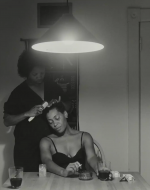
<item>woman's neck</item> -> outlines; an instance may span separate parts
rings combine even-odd
[[[69,136],[73,134],[73,130],[69,125],[67,122],[67,126],[66,129],[62,132],[64,133],[58,134],[56,135],[59,137],[64,137]]]
[[[64,136],[70,136],[72,134],[72,130],[70,126],[69,125],[68,123],[65,131]]]
[[[34,82],[34,84],[27,81],[27,84],[32,91],[34,91],[44,102],[44,82],[43,82],[39,84],[35,84]]]
[[[28,86],[33,87],[33,86],[39,88],[43,87],[44,85],[44,81],[41,83],[35,83],[27,79],[26,81],[28,85]]]

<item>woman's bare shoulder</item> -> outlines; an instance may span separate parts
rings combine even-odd
[[[47,146],[47,145],[51,145],[52,141],[51,139],[52,137],[50,134],[49,136],[42,138],[40,142],[40,145]]]
[[[73,135],[82,134],[86,137],[92,137],[90,133],[84,131],[80,131],[73,129],[71,130],[73,131],[71,131]]]
[[[83,133],[83,140],[86,140],[93,141],[93,138],[91,134],[87,132],[83,132],[85,131],[81,132]]]
[[[73,135],[82,134],[83,132],[84,131],[80,131],[75,129],[71,129],[71,134]]]

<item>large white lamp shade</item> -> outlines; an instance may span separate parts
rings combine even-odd
[[[97,51],[103,49],[104,47],[103,45],[97,42],[97,41],[89,31],[71,14],[69,12],[68,14],[64,14],[55,24],[51,26],[43,36],[37,40],[35,44],[32,47],[32,49],[43,52],[58,53],[83,53]]]

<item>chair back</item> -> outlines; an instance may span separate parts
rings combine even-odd
[[[103,150],[101,146],[97,141],[93,139],[94,146],[95,152],[97,156],[101,163],[102,162],[107,168],[107,165],[105,155]],[[87,162],[86,160],[86,169],[90,171],[94,171],[93,170]]]
[[[107,166],[105,155],[103,150],[100,144],[94,139],[93,138],[94,148],[97,156],[104,165],[105,163],[106,168]]]

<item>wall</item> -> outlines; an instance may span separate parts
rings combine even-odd
[[[107,160],[111,161],[112,169],[120,171],[128,171],[128,143],[128,78],[127,55],[127,7],[146,7],[150,6],[149,0],[143,0],[141,5],[139,0],[125,0],[115,1],[108,0],[104,1],[96,0],[83,0],[72,0],[73,4],[73,14],[105,47],[102,51],[98,52],[81,55],[79,55],[80,69],[79,115],[80,129],[84,131],[88,131],[102,146],[106,155]],[[9,133],[9,129],[5,128],[3,124],[3,105],[12,89],[19,84],[23,80],[17,75],[17,71],[16,67],[18,56],[24,49],[24,44],[20,42],[20,38],[38,38],[47,30],[43,29],[37,29],[37,2],[42,2],[37,0],[17,0],[13,1],[9,0],[0,0],[0,80],[0,127],[0,185],[4,182],[8,176],[7,168],[13,164],[12,157],[12,150],[14,141],[13,134],[13,128]],[[46,0],[44,2],[55,2],[57,1],[50,1]],[[62,0],[57,2],[65,2]],[[138,171],[138,167],[137,165],[136,171]]]

